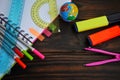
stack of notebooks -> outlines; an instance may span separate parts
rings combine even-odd
[[[11,58],[11,53],[8,54],[7,50],[8,50],[9,46],[5,51],[4,46],[8,46],[11,45],[7,39],[6,38],[10,39],[10,38],[14,41],[15,45],[20,46],[18,47],[22,49],[20,50],[26,53],[28,48],[32,50],[39,58],[44,59],[44,55],[37,50],[31,46],[35,41],[38,37],[41,41],[45,38],[42,34],[44,34],[48,37],[52,34],[48,29],[48,27],[55,19],[59,14],[60,7],[66,2],[71,2],[71,0],[1,0],[0,3],[0,32],[4,34],[2,35],[0,34],[3,38],[1,42],[0,51],[0,80],[1,80],[4,75],[7,74],[14,65],[16,60],[13,60],[16,58],[12,57]],[[56,8],[56,14],[52,15],[53,9]],[[30,55],[28,55],[28,57],[31,61],[33,58],[30,53]],[[19,64],[24,68],[27,67],[23,64]],[[15,35],[15,38],[11,37],[7,37],[11,35],[12,33],[12,36]],[[49,8],[51,11],[51,15],[49,15],[50,13]],[[7,44],[7,45],[4,43],[6,40]],[[53,4],[56,4],[56,6],[51,5]],[[42,21],[39,23],[37,22]],[[19,38],[17,37],[18,35],[19,37]],[[14,55],[13,53],[12,55]]]

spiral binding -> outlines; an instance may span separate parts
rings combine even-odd
[[[6,28],[6,30],[13,34],[15,37],[19,37],[23,39],[21,40],[23,40],[27,43],[31,43],[32,45],[32,41],[29,40],[32,39],[34,38],[28,35],[30,34],[26,33],[25,32],[25,31],[20,29],[20,27],[13,27],[18,25],[13,23],[12,22],[12,21],[8,19],[8,18],[4,16],[5,15],[1,13],[0,16],[0,23],[4,25]]]

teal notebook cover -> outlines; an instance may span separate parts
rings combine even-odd
[[[1,80],[4,75],[8,73],[14,64],[15,63],[13,58],[11,56],[10,57],[8,53],[7,55],[7,53],[1,46],[0,48],[0,80]],[[1,0],[0,3],[0,13],[5,14],[3,15],[8,16],[11,3],[11,0]]]
[[[9,24],[13,24],[15,23],[18,25],[14,27],[20,26],[19,25],[21,20],[20,14],[21,16],[23,11],[22,10],[24,4],[24,0],[1,0],[0,3],[0,13],[4,14],[5,17],[9,17],[7,18],[10,19],[12,23]],[[9,73],[9,72],[13,66],[14,66],[15,62],[13,58],[14,57],[12,57],[1,47],[3,46],[5,45],[3,45],[1,46],[0,47],[0,80],[2,79],[5,74]],[[21,15],[20,13],[21,11]],[[9,27],[8,25],[7,27]],[[6,36],[5,34],[4,36]],[[16,6],[18,7],[15,7]],[[11,45],[12,47],[12,44]]]

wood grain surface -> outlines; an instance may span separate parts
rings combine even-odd
[[[61,31],[60,33],[54,33],[50,38],[46,38],[43,42],[40,42],[38,39],[33,46],[43,53],[46,57],[46,59],[42,61],[43,60],[41,60],[33,54],[31,53],[34,57],[34,59],[33,61],[29,61],[29,60],[25,58],[21,59],[26,63],[28,67],[24,70],[19,67],[17,63],[12,69],[10,73],[3,78],[3,80],[120,80],[120,71],[119,66],[120,68],[120,62],[116,62],[103,65],[99,66],[91,67],[85,67],[84,64],[100,60],[111,58],[113,58],[112,56],[108,56],[83,50],[83,48],[88,47],[87,36],[92,33],[102,30],[111,26],[111,25],[98,29],[88,31],[80,33],[76,33],[72,28],[72,26],[74,23],[75,22],[69,23],[67,23],[63,21],[60,17],[58,17],[59,23],[59,24]],[[73,0],[74,4],[75,2],[79,9],[79,14],[77,19],[75,20],[78,21],[95,17],[99,16],[106,15],[118,12],[120,12],[120,0]],[[103,43],[96,46],[94,47],[97,48],[115,52],[120,52],[120,38],[118,37]]]

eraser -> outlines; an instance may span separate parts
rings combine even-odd
[[[88,37],[89,42],[91,46],[94,46],[101,43],[109,40],[118,36],[120,36],[120,26],[117,25],[106,29],[90,35]]]

